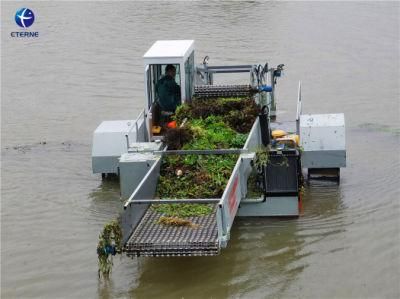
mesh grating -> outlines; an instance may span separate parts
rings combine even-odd
[[[198,217],[188,217],[189,220],[198,225],[197,229],[183,226],[179,227],[161,225],[157,223],[162,214],[155,211],[149,208],[126,244],[124,250],[128,256],[202,256],[215,255],[219,254],[220,249],[218,243],[218,236],[216,216],[216,205],[213,212],[209,215]]]

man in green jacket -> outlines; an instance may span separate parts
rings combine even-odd
[[[156,87],[156,91],[158,95],[158,103],[160,107],[161,113],[163,115],[173,114],[176,110],[177,106],[181,104],[181,97],[180,86],[175,82],[176,68],[170,64],[166,66],[165,75],[157,82]]]

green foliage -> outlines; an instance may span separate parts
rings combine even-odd
[[[102,232],[99,236],[99,242],[97,247],[98,261],[99,268],[98,272],[99,276],[103,275],[103,277],[108,278],[112,268],[113,263],[112,259],[112,255],[105,249],[111,246],[115,246],[117,252],[122,252],[122,231],[118,220],[113,220],[105,225]]]
[[[199,150],[210,149],[237,148],[242,148],[245,142],[248,135],[235,132],[234,130],[228,127],[221,116],[210,116],[204,119],[194,119],[188,122],[187,125],[193,133],[194,138],[189,142],[182,147],[184,150],[195,149]]]
[[[177,109],[174,117],[178,125],[182,124],[184,119],[188,119],[182,130],[172,130],[169,135],[167,130],[166,140],[169,149],[198,150],[235,148],[243,148],[250,130],[258,113],[258,108],[253,99],[233,98],[220,98],[216,99],[195,99],[190,103],[183,104]],[[157,187],[157,198],[189,199],[194,198],[217,198],[221,197],[237,160],[239,155],[179,155],[164,157],[161,168],[159,181]],[[201,216],[211,213],[213,206],[201,204],[161,204],[152,206],[152,208],[166,216],[180,217]],[[190,136],[186,133],[190,131]]]
[[[257,173],[258,172],[254,171],[249,175],[247,183],[247,193],[246,197],[249,198],[259,198],[261,195],[262,197],[263,192],[262,188],[260,186],[260,182],[258,182],[257,177]]]
[[[196,198],[218,198],[222,196],[225,187],[237,160],[238,155],[179,155],[175,156],[165,156],[161,168],[159,181],[157,187],[157,198],[163,198],[187,199]],[[194,216],[201,216],[211,213],[212,209],[212,205],[196,204],[161,204],[152,206],[153,209],[167,216],[187,217]]]
[[[236,148],[243,148],[244,145],[247,139],[248,135],[249,134],[242,134],[238,133],[230,142],[231,147]]]
[[[287,157],[286,156],[282,156],[282,161],[279,163],[274,164],[272,165],[278,166],[282,166],[289,167],[289,161]]]
[[[287,157],[283,155],[281,157],[281,162],[277,162],[273,163],[269,156],[270,146],[266,147],[262,147],[256,150],[256,153],[255,158],[253,162],[255,167],[259,169],[263,166],[269,164],[275,166],[282,166],[289,167],[289,161]]]
[[[210,99],[195,99],[190,103],[181,105],[177,110],[174,118],[180,125],[186,117],[188,119],[205,119],[211,116],[220,116],[225,124],[237,132],[242,133],[248,133],[250,130],[259,112],[259,107],[252,98],[214,98]]]
[[[192,117],[191,112],[191,105],[189,104],[183,104],[179,106],[178,106],[173,117],[173,119],[177,121],[178,124],[181,124],[185,118],[190,118]]]
[[[182,204],[176,203],[178,204],[161,204],[153,205],[152,208],[158,212],[169,217],[183,217],[202,216],[210,214],[213,210],[213,206],[208,204]]]
[[[269,148],[264,147],[260,147],[262,148],[257,149],[254,161],[254,165],[257,169],[261,169],[261,168],[269,163]]]

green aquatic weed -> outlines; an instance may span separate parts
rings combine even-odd
[[[195,99],[190,103],[185,103],[178,108],[175,115],[175,119],[180,126],[186,118],[184,129],[190,131],[193,138],[186,138],[182,143],[180,136],[177,141],[172,137],[171,145],[175,148],[180,148],[184,150],[197,150],[243,148],[251,128],[258,113],[258,107],[252,98],[220,98],[216,99]],[[239,155],[178,155],[164,157],[156,192],[158,198],[190,199],[195,198],[221,198]],[[205,215],[212,212],[212,205],[192,204],[160,204],[152,205],[152,209],[166,216],[188,217]]]
[[[224,191],[227,182],[237,161],[238,155],[178,155],[180,156],[165,156],[162,166],[156,192],[158,198],[190,199],[197,198],[220,198]],[[199,204],[161,204],[152,206],[153,210],[168,216],[186,217],[193,216],[202,216],[206,213],[211,213],[210,206]],[[173,157],[174,157],[174,168],[168,162]],[[177,175],[179,169],[181,174]]]
[[[113,220],[105,225],[102,232],[99,236],[99,240],[97,248],[98,260],[98,264],[99,268],[98,273],[99,277],[103,276],[104,278],[108,278],[112,268],[113,264],[112,256],[116,253],[122,253],[122,231],[119,220]]]

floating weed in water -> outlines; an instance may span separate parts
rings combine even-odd
[[[400,136],[400,128],[393,128],[387,125],[378,124],[370,123],[364,123],[359,125],[360,128],[363,128],[371,131],[384,132],[393,134],[397,136]]]
[[[108,278],[112,268],[113,264],[112,256],[116,254],[122,252],[122,232],[119,220],[113,220],[105,225],[102,232],[99,236],[99,242],[97,247],[98,261],[99,269],[98,271],[99,279],[102,275],[104,278]]]

